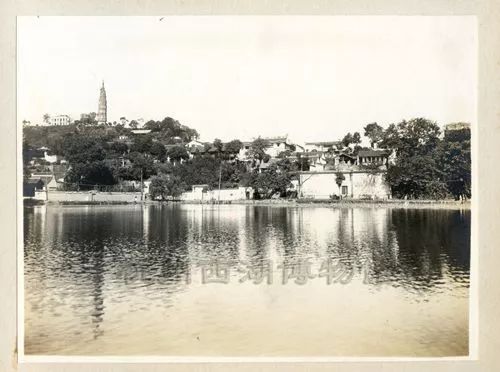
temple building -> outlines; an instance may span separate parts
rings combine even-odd
[[[107,122],[107,102],[106,93],[104,85],[104,81],[103,80],[102,85],[102,86],[100,90],[100,94],[99,101],[97,119],[98,124],[106,124]]]

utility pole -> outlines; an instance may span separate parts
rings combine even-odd
[[[140,185],[141,189],[141,203],[143,200],[143,169],[141,166],[141,187]]]
[[[218,198],[218,203],[220,206],[220,200],[221,184],[221,179],[222,165],[222,161],[220,165],[219,179],[219,183]]]

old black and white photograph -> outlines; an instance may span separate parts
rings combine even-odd
[[[474,16],[21,16],[17,18],[17,109],[20,204],[19,352],[23,357],[332,358],[402,358],[469,357],[476,348],[471,315],[477,304],[473,301],[475,244],[470,236],[475,199],[473,155],[477,118],[477,24]]]

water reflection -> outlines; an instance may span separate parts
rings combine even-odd
[[[457,210],[396,209],[384,208],[297,208],[285,207],[181,205],[110,206],[24,208],[26,352],[58,354],[143,353],[177,354],[218,353],[218,347],[191,343],[193,333],[214,328],[236,335],[235,327],[245,335],[227,345],[219,339],[225,353],[235,355],[252,349],[286,355],[305,348],[299,344],[281,344],[278,338],[269,337],[269,345],[252,344],[252,323],[268,327],[298,327],[284,316],[272,321],[287,306],[319,319],[326,315],[320,309],[297,308],[297,298],[304,298],[326,307],[347,292],[360,314],[358,319],[352,309],[337,315],[350,321],[339,325],[330,319],[332,329],[340,333],[349,332],[367,344],[361,348],[343,339],[335,355],[382,353],[401,355],[400,345],[388,345],[381,351],[377,349],[378,337],[388,332],[385,324],[370,325],[370,337],[353,323],[364,324],[366,315],[363,311],[382,301],[393,301],[385,305],[416,310],[415,319],[407,319],[414,334],[407,339],[408,349],[420,355],[462,355],[467,353],[467,306],[470,258],[470,212]],[[213,261],[229,264],[232,281],[215,295],[213,286],[200,284],[203,265]],[[303,261],[310,263],[307,292],[295,285],[283,286],[284,267]],[[330,286],[320,273],[326,262],[339,262],[352,274],[343,288]],[[241,265],[264,271],[272,262],[273,285],[242,285]],[[445,349],[424,337],[425,332],[435,332],[436,321],[441,324],[440,337],[449,343]],[[315,345],[320,355],[331,355],[331,348]],[[256,316],[262,311],[275,314],[265,321]],[[301,334],[313,338],[314,329],[304,328]],[[397,324],[401,321],[398,314],[391,320]],[[156,345],[146,344],[154,336]],[[247,316],[244,322],[237,322],[240,316]],[[163,322],[171,327],[162,331]],[[232,329],[226,324],[237,321]],[[216,310],[222,315],[212,315]]]

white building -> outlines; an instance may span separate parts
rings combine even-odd
[[[391,199],[391,193],[390,187],[385,179],[385,171],[372,171],[352,170],[339,171],[299,172],[298,198],[325,199],[338,198],[349,199]]]
[[[237,201],[253,199],[253,189],[250,187],[241,187],[230,189],[221,189],[209,190],[208,185],[192,185],[192,191],[182,193],[180,199],[184,201],[199,202],[204,203]]]
[[[62,125],[67,125],[71,124],[71,118],[67,115],[58,115],[50,118],[50,124],[59,126]]]
[[[283,136],[271,137],[265,137],[261,138],[268,143],[268,147],[265,149],[265,153],[271,157],[271,158],[275,158],[279,156],[281,152],[288,150],[293,150],[293,145],[289,140],[287,135]],[[237,157],[241,161],[249,160],[248,153],[252,146],[253,142],[249,141],[244,141]]]
[[[306,142],[304,145],[305,151],[317,151],[326,152],[332,149],[333,148],[334,150],[337,146],[341,145],[341,141],[325,141],[321,142]]]
[[[275,158],[282,152],[289,150],[292,148],[287,135],[283,136],[271,137],[266,137],[262,139],[266,141],[271,145],[264,151],[270,156],[270,157]]]

